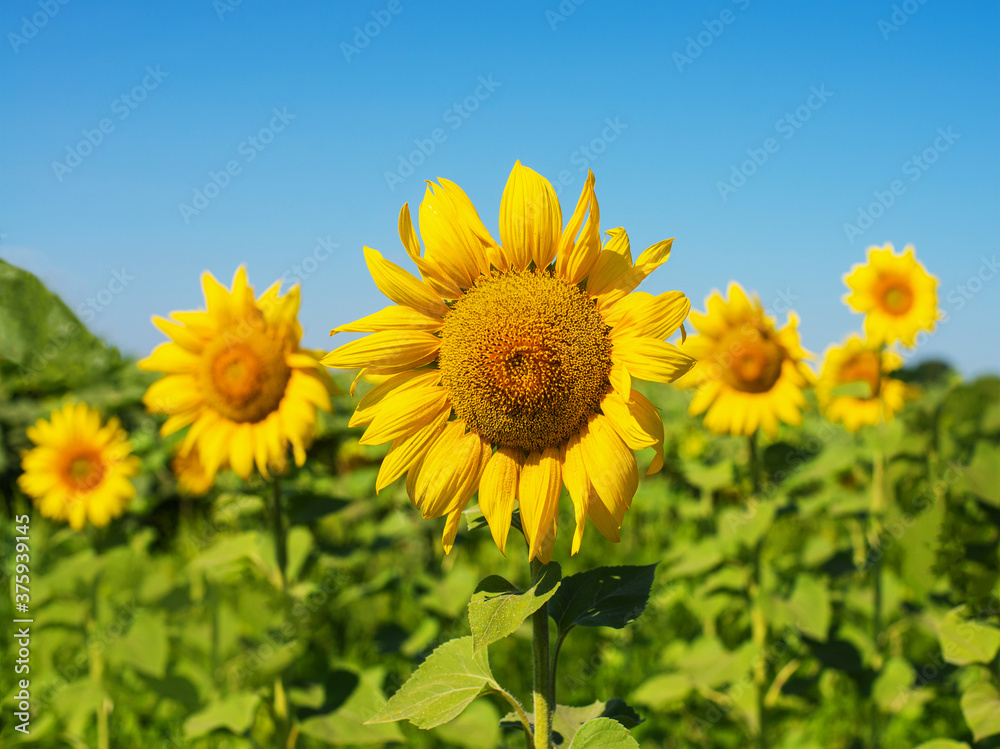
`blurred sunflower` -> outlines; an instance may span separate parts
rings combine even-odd
[[[50,413],[50,420],[41,419],[27,429],[27,436],[37,446],[24,454],[22,460],[23,473],[18,479],[19,488],[31,497],[43,516],[56,520],[67,521],[74,530],[81,530],[87,521],[97,527],[106,526],[112,517],[118,517],[136,493],[130,479],[140,472],[140,460],[132,454],[128,436],[114,416],[102,427],[100,412],[81,403],[70,403]]]
[[[256,300],[242,265],[235,273],[231,292],[206,271],[201,278],[208,310],[171,313],[172,320],[156,317],[152,321],[173,341],[159,345],[149,357],[139,362],[139,368],[167,375],[150,386],[143,399],[148,411],[170,415],[160,430],[164,437],[190,425],[178,452],[183,461],[195,449],[204,475],[195,483],[211,485],[218,470],[230,467],[243,479],[248,479],[255,465],[264,477],[285,471],[289,444],[299,467],[304,463],[306,449],[314,436],[318,409],[331,410],[330,394],[336,388],[319,363],[319,354],[299,347],[302,330],[297,320],[300,298],[298,286],[279,296],[280,282],[274,284]],[[188,459],[188,477],[193,477]]]
[[[479,504],[499,548],[504,550],[516,499],[531,559],[550,560],[556,533],[559,493],[564,483],[575,505],[576,527],[571,552],[579,551],[586,517],[611,541],[619,541],[621,522],[637,488],[638,472],[633,450],[655,447],[651,473],[663,465],[663,425],[654,406],[630,386],[632,377],[669,383],[689,369],[695,361],[664,340],[675,332],[688,313],[689,301],[678,291],[655,296],[631,291],[669,256],[672,239],[652,245],[633,262],[626,231],[613,229],[602,249],[592,172],[566,226],[553,188],[546,179],[517,162],[505,187],[500,206],[500,244],[491,237],[464,191],[449,180],[429,184],[419,212],[423,254],[406,205],[400,210],[399,231],[405,249],[423,277],[421,281],[368,247],[363,252],[377,287],[396,305],[332,331],[373,333],[328,353],[322,363],[381,380],[360,402],[350,424],[367,426],[361,444],[393,443],[376,479],[378,491],[407,472],[407,493],[425,518],[447,516],[442,545],[450,552],[464,507],[478,488]]]
[[[895,254],[892,244],[887,244],[883,247],[873,246],[868,248],[868,259],[866,264],[856,264],[844,278],[845,283],[851,291],[844,296],[844,301],[852,310],[865,314],[864,328],[867,338],[873,343],[892,343],[899,341],[906,347],[914,347],[916,335],[921,331],[933,332],[937,317],[937,279],[928,273],[920,262],[916,259],[913,246],[908,244],[901,255]]]
[[[197,449],[191,449],[186,454],[180,450],[176,452],[171,462],[171,468],[176,477],[177,482],[182,493],[194,496],[204,495],[210,490],[214,482],[214,477],[206,471],[200,459]]]
[[[829,421],[843,424],[850,432],[856,432],[864,425],[874,425],[881,421],[890,422],[903,407],[907,389],[904,383],[889,377],[888,373],[900,368],[903,362],[897,354],[884,350],[882,345],[862,340],[858,335],[851,335],[842,346],[830,346],[826,352],[821,374],[816,385],[816,395],[822,412]]]
[[[691,416],[706,412],[704,423],[714,433],[750,436],[759,428],[771,436],[776,436],[779,420],[791,425],[799,425],[802,419],[800,410],[806,403],[802,389],[813,381],[813,375],[804,361],[812,356],[801,347],[797,329],[798,317],[790,312],[787,325],[778,331],[774,320],[766,315],[758,298],[749,299],[739,284],[731,282],[728,289],[728,302],[718,291],[707,297],[705,314],[691,312],[691,322],[700,334],[689,338],[681,345],[683,350],[698,360],[697,365],[677,383],[681,387],[698,387],[688,408]]]

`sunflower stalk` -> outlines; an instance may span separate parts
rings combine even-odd
[[[753,666],[753,675],[757,693],[758,745],[761,749],[767,748],[766,732],[767,687],[767,662],[765,655],[768,638],[768,628],[762,605],[761,577],[762,563],[763,536],[755,542],[753,549],[752,578],[750,589],[751,602],[751,629],[753,642],[756,647],[758,654]],[[761,489],[761,465],[757,441],[757,432],[755,431],[748,437],[749,459],[749,467],[752,485],[753,498],[757,496]]]
[[[879,424],[879,446],[875,448],[873,457],[872,502],[870,517],[869,543],[871,564],[871,579],[873,606],[872,615],[872,636],[874,647],[874,657],[873,666],[877,676],[881,671],[884,660],[882,645],[882,575],[881,562],[882,554],[878,547],[886,501],[884,472],[885,466],[885,456],[881,446],[884,435],[883,423]],[[873,702],[871,716],[871,749],[878,749],[880,745],[880,723],[878,710]]]
[[[274,538],[275,552],[282,609],[286,607],[287,591],[287,540],[280,479],[274,476],[271,484],[272,492],[272,518],[271,527]],[[282,673],[275,677],[273,692],[273,710],[279,747],[290,747],[294,745],[285,687]]]
[[[555,700],[554,689],[551,679],[548,614],[548,606],[547,601],[532,614],[533,646],[534,655],[533,674],[533,694],[535,725],[534,730],[534,749],[550,749],[552,745],[552,712]],[[535,585],[542,577],[545,565],[537,559],[532,559],[531,564],[531,585]]]

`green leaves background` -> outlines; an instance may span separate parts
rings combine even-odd
[[[452,722],[423,731],[406,721],[370,723],[434,653],[459,648],[481,672],[449,709],[497,683],[524,701],[530,690],[530,628],[517,620],[544,597],[550,602],[555,636],[564,631],[559,662],[557,728],[573,734],[572,746],[744,747],[755,729],[753,667],[763,657],[775,747],[853,747],[863,740],[872,709],[884,720],[883,747],[991,747],[1000,738],[998,555],[1000,435],[1000,378],[963,382],[952,372],[928,369],[904,371],[922,391],[883,438],[891,498],[880,543],[870,552],[863,541],[875,435],[851,436],[812,415],[764,449],[765,490],[749,503],[744,441],[710,436],[686,412],[686,395],[664,386],[644,389],[661,410],[667,430],[667,468],[642,481],[616,547],[588,528],[580,556],[569,557],[573,510],[563,496],[556,553],[562,579],[540,584],[526,599],[504,596],[527,586],[526,553],[514,538],[504,559],[485,530],[462,532],[450,557],[440,552],[440,523],[421,520],[397,484],[375,496],[374,483],[383,449],[360,446],[346,423],[356,401],[338,397],[303,470],[284,481],[289,517],[289,602],[283,610],[264,502],[265,485],[225,477],[206,499],[181,498],[168,467],[171,446],[139,402],[151,378],[90,334],[66,307],[19,270],[0,263],[0,448],[4,581],[11,588],[12,518],[27,507],[15,484],[26,428],[70,395],[120,417],[145,465],[130,513],[105,530],[80,534],[32,515],[32,693],[38,707],[28,739],[3,728],[3,745],[94,746],[94,714],[103,699],[111,700],[112,746],[269,747],[275,727],[268,697],[276,675],[283,673],[300,746],[520,747],[524,743],[518,727],[499,728],[511,707],[495,694],[476,699]],[[750,638],[750,574],[757,541],[762,544],[761,600],[771,637],[764,653]],[[639,565],[647,594],[608,611],[628,581],[587,570],[607,565]],[[870,637],[872,554],[884,560],[883,642],[879,648]],[[97,651],[105,676],[95,688],[89,659]],[[0,650],[0,673],[14,674],[11,652]],[[0,596],[0,620],[11,621],[11,596]],[[469,600],[482,604],[470,627]]]

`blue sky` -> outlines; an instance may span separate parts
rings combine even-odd
[[[666,237],[676,237],[672,259],[643,285],[648,291],[683,290],[702,309],[706,294],[734,279],[760,294],[765,306],[799,312],[804,345],[818,354],[861,324],[842,304],[842,276],[874,243],[915,244],[919,258],[938,278],[947,321],[913,358],[944,357],[969,375],[1000,369],[1000,270],[991,268],[1000,246],[1000,9],[996,2],[781,2],[738,0],[664,4],[601,0],[493,3],[408,0],[283,4],[261,0],[195,0],[156,4],[43,0],[5,1],[0,12],[0,257],[38,273],[100,334],[129,353],[144,354],[162,339],[149,316],[203,306],[198,277],[206,269],[228,282],[241,262],[260,291],[279,277],[301,277],[306,345],[329,349],[328,329],[385,306],[365,269],[361,249],[365,243],[406,265],[395,226],[404,201],[416,212],[427,179],[447,177],[464,187],[493,231],[504,184],[516,158],[557,183],[565,212],[572,209],[589,166],[596,173],[603,228],[626,227],[637,250]]]

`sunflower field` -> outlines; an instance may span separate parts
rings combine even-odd
[[[166,339],[143,359],[128,358],[98,338],[36,276],[0,260],[0,491],[2,498],[3,746],[255,748],[384,747],[718,747],[947,749],[1000,747],[1000,377],[965,378],[942,362],[906,363],[939,322],[937,280],[911,247],[873,246],[845,271],[845,303],[860,314],[858,328],[817,355],[801,347],[796,313],[769,310],[736,280],[701,302],[678,290],[654,296],[636,289],[671,256],[670,238],[636,252],[623,228],[602,227],[592,172],[571,214],[564,214],[549,182],[518,162],[503,193],[497,241],[460,187],[445,179],[429,187],[415,226],[404,205],[398,231],[413,273],[366,246],[367,268],[390,305],[335,328],[328,352],[301,348],[300,288],[271,285],[241,265],[229,281],[203,274],[204,307],[155,318]]]

